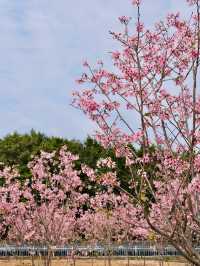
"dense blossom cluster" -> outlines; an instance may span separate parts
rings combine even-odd
[[[9,168],[4,168],[0,173],[3,185],[0,188],[0,215],[1,223],[0,230],[1,238],[6,240],[11,243],[45,245],[49,248],[53,246],[60,245],[72,244],[76,242],[89,241],[101,242],[105,244],[124,240],[126,234],[127,228],[131,229],[128,233],[131,240],[138,236],[144,239],[147,227],[138,232],[139,222],[135,220],[135,213],[138,212],[129,201],[128,197],[123,192],[114,193],[113,188],[118,185],[115,170],[115,163],[109,158],[99,160],[97,170],[94,170],[85,165],[82,165],[82,172],[75,170],[75,162],[79,157],[70,153],[65,146],[60,151],[51,153],[43,152],[29,163],[29,166],[33,177],[22,183],[17,172]],[[86,185],[80,178],[81,173],[88,177],[90,181],[99,185],[99,190],[94,196],[90,196],[84,190]]]
[[[3,229],[8,225],[7,240],[19,243],[27,243],[44,244],[48,246],[59,244],[60,245],[72,241],[75,236],[76,217],[79,207],[83,205],[87,200],[88,196],[81,192],[82,187],[82,183],[77,171],[73,169],[74,161],[78,158],[69,153],[64,146],[60,151],[58,159],[55,158],[55,153],[42,153],[40,157],[36,158],[30,163],[30,167],[32,174],[32,179],[22,184],[17,180],[17,173],[14,174],[6,169],[1,174],[5,181],[3,185],[0,189],[1,201],[0,205],[3,222],[1,226],[4,225]]]

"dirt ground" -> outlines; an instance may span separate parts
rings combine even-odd
[[[147,260],[141,259],[143,260],[130,260],[129,265],[130,266],[187,266],[191,265],[184,262],[180,262],[170,261],[164,262],[153,260]],[[31,260],[27,259],[16,259],[18,260],[10,259],[2,259],[4,260],[0,260],[0,266],[32,266]],[[79,259],[77,260],[76,261],[75,266],[108,266],[108,261],[106,261],[102,259],[95,260],[89,259]],[[67,261],[67,259],[56,259],[52,261],[52,266],[74,266],[73,262],[71,261]],[[128,263],[126,259],[122,260],[112,260],[111,262],[111,266],[128,266]],[[35,266],[43,266],[43,264],[41,260],[35,260]]]

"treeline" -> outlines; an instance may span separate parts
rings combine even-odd
[[[76,140],[69,140],[64,138],[53,136],[49,137],[42,133],[31,130],[31,132],[26,134],[20,134],[15,132],[6,136],[0,140],[0,167],[9,166],[18,169],[19,177],[22,182],[27,178],[31,179],[31,173],[28,167],[28,164],[34,157],[39,156],[41,151],[50,152],[59,151],[62,146],[66,145],[69,151],[74,154],[79,156],[79,160],[76,161],[75,166],[76,170],[81,170],[81,165],[85,164],[95,170],[97,161],[101,158],[111,157],[116,163],[116,171],[118,180],[120,181],[121,187],[127,190],[131,193],[129,181],[131,180],[131,175],[133,173],[136,179],[137,179],[139,164],[134,165],[131,170],[131,174],[128,167],[126,167],[124,158],[116,158],[114,151],[111,149],[105,149],[89,136],[83,142]],[[80,172],[80,176],[88,188],[86,192],[92,195],[96,192],[96,188],[90,182],[86,176]],[[146,171],[149,175],[150,180],[155,178],[152,173],[155,166],[153,162],[147,165]],[[138,158],[143,156],[143,148],[137,149],[131,147]],[[153,153],[155,147],[153,145],[148,152]],[[140,178],[138,178],[138,187],[140,184]],[[0,178],[0,186],[1,184],[1,176]],[[146,197],[148,193],[146,190]]]

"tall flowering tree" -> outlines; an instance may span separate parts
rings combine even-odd
[[[0,203],[1,215],[1,234],[5,233],[5,229],[7,229],[6,236],[7,241],[20,244],[43,245],[47,247],[48,252],[44,262],[45,266],[50,265],[54,246],[60,246],[72,243],[78,239],[77,226],[77,222],[80,210],[87,200],[88,196],[82,192],[83,185],[79,176],[79,172],[74,169],[74,163],[79,157],[72,155],[64,146],[59,152],[59,154],[42,152],[40,157],[36,157],[29,165],[32,175],[32,179],[27,181],[22,185],[17,178],[17,173],[13,172],[9,169],[5,168],[0,174],[4,180],[4,184],[0,189],[0,195],[1,199]]]
[[[133,0],[132,3],[137,12],[137,20],[134,32],[129,26],[130,18],[125,16],[118,18],[124,27],[123,33],[110,32],[114,39],[121,45],[121,49],[112,52],[112,60],[115,71],[106,70],[101,61],[95,69],[84,61],[85,72],[78,81],[85,88],[74,93],[74,106],[80,109],[92,120],[97,123],[96,139],[106,148],[111,147],[115,149],[116,156],[125,158],[126,167],[129,172],[129,188],[121,187],[133,200],[136,207],[141,208],[145,219],[149,226],[149,230],[153,230],[157,236],[167,241],[179,250],[186,259],[196,265],[200,265],[200,256],[193,246],[199,243],[200,215],[200,130],[199,58],[200,52],[200,0],[187,0],[188,5],[193,9],[188,19],[181,17],[181,13],[174,13],[168,14],[165,20],[157,22],[153,30],[147,29],[141,19],[142,4],[140,0]],[[141,146],[143,151],[140,157],[135,155],[132,145]]]

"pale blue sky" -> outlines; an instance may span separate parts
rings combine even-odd
[[[130,0],[14,0],[0,0],[0,115],[0,137],[14,131],[27,132],[32,128],[48,135],[63,136],[69,138],[84,139],[87,135],[92,133],[94,127],[82,113],[70,106],[71,96],[71,91],[77,86],[74,81],[80,74],[82,70],[82,62],[85,58],[90,62],[94,62],[98,59],[105,60],[109,68],[108,52],[114,48],[115,44],[107,32],[111,30],[120,31],[120,25],[117,18],[122,15],[132,16],[134,21],[135,13]],[[172,10],[180,9],[185,13],[187,9],[184,0],[142,0],[146,3],[143,7],[144,24],[149,25]]]

